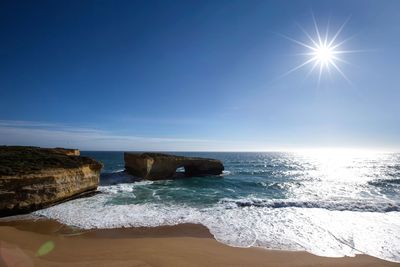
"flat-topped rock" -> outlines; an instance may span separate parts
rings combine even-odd
[[[184,168],[184,173],[180,176],[188,177],[218,175],[222,174],[224,167],[220,160],[214,159],[195,157],[187,157],[158,153],[140,153],[124,152],[125,167],[126,171],[135,176],[150,180],[156,180],[169,179],[177,177],[177,169]]]
[[[0,146],[0,216],[5,216],[14,214],[31,212],[77,196],[81,194],[96,190],[99,183],[100,172],[102,164],[94,160],[87,157],[81,157],[79,150],[75,149],[27,147],[17,146]]]

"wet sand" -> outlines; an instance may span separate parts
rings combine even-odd
[[[389,262],[365,255],[359,255],[355,257],[333,258],[315,256],[306,252],[297,252],[270,250],[255,248],[238,248],[227,246],[216,241],[206,228],[200,225],[188,224],[150,228],[126,228],[95,230],[88,231],[69,227],[50,220],[0,220],[0,266],[14,267],[19,266],[174,266],[313,266],[369,266],[373,267],[384,266],[400,266],[398,263]]]

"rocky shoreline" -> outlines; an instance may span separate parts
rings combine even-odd
[[[80,156],[80,151],[76,149],[52,148],[45,148],[26,146],[0,146],[0,217],[26,213],[51,206],[78,197],[96,192],[100,179],[100,174],[103,164],[88,157]],[[155,180],[220,175],[224,169],[222,162],[215,159],[192,157],[186,157],[157,153],[140,153],[124,152],[125,171],[142,179]],[[181,167],[185,172],[176,172]]]
[[[81,157],[79,150],[73,149],[28,147],[14,146],[0,146],[0,217],[16,214],[27,213],[59,203],[81,195],[93,192],[97,189],[99,183],[102,164],[88,157]]]

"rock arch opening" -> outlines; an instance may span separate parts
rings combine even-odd
[[[185,177],[186,175],[186,170],[185,166],[178,166],[175,171],[174,177],[178,178],[181,177]]]

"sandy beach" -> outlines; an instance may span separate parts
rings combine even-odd
[[[0,265],[9,267],[22,266],[375,266],[400,266],[400,264],[389,262],[365,255],[358,255],[354,257],[335,258],[321,257],[304,252],[278,251],[254,248],[238,248],[227,246],[216,241],[205,227],[200,225],[188,224],[150,228],[128,228],[97,230],[87,231],[66,226],[52,220],[32,220],[4,221],[0,222],[0,252],[1,258]]]
[[[103,266],[206,267],[310,267],[373,267],[400,266],[400,0],[260,0],[179,1],[47,0],[2,0],[0,4],[0,180],[0,267],[99,267]]]

